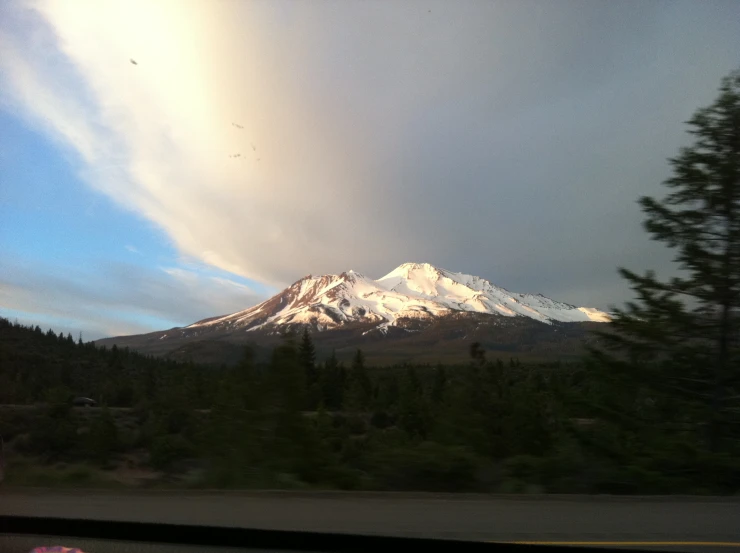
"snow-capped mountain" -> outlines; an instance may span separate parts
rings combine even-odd
[[[360,322],[373,324],[371,330],[387,332],[389,327],[404,326],[411,320],[433,319],[459,312],[469,312],[507,317],[525,317],[549,324],[556,322],[609,322],[609,314],[594,308],[579,307],[549,299],[541,295],[514,293],[494,285],[482,278],[438,268],[426,263],[404,263],[377,281],[351,270],[338,275],[306,276],[273,297],[258,305],[229,315],[201,320],[181,330],[197,334],[220,330],[235,330],[253,331],[292,325],[309,325],[320,331],[337,328],[350,323]]]
[[[467,358],[470,343],[477,341],[496,355],[523,355],[536,360],[578,357],[595,338],[591,330],[610,319],[608,313],[592,308],[575,306],[536,295],[510,292],[481,278],[437,268],[429,264],[405,263],[376,281],[352,270],[338,275],[306,276],[260,305],[228,315],[208,318],[187,326],[138,335],[107,338],[97,341],[98,345],[126,347],[145,353],[206,363],[236,363],[241,356],[243,344],[249,344],[266,356],[285,329],[310,326],[318,350],[349,356],[359,348],[377,362],[440,361],[458,362]]]

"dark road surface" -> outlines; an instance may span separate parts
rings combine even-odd
[[[740,499],[582,498],[507,498],[364,495],[277,493],[273,494],[191,493],[40,492],[0,491],[0,514],[215,525],[275,529],[493,541],[562,543],[585,542],[612,547],[650,548],[690,551],[740,551]]]

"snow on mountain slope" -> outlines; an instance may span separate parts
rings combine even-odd
[[[461,311],[495,314],[509,317],[526,316],[548,324],[553,321],[570,322],[609,322],[609,315],[595,308],[579,307],[555,301],[540,295],[512,293],[479,277],[439,269],[426,263],[405,263],[378,280],[374,280],[351,270],[340,275],[306,276],[275,296],[256,306],[227,316],[207,319],[193,324],[185,328],[225,327],[250,331],[275,326],[297,324],[311,324],[321,331],[353,322],[377,323],[377,328],[383,332],[403,319],[427,319]]]

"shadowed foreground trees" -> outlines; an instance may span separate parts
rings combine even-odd
[[[640,204],[646,216],[644,227],[651,237],[675,251],[680,275],[664,282],[651,272],[641,275],[626,269],[620,271],[635,292],[636,300],[619,309],[609,329],[600,333],[604,347],[593,351],[591,367],[602,372],[603,399],[602,416],[610,409],[613,421],[617,415],[635,424],[653,429],[657,441],[673,440],[679,431],[690,437],[693,455],[713,457],[734,448],[740,433],[737,416],[740,409],[740,70],[723,79],[717,100],[711,105],[697,111],[688,123],[694,142],[671,161],[673,176],[664,182],[669,193],[663,198],[642,197]]]
[[[87,463],[92,467],[115,467],[136,452],[146,451],[145,466],[163,473],[166,485],[255,488],[309,487],[382,490],[623,493],[734,493],[740,490],[737,450],[730,446],[709,457],[696,437],[703,412],[678,395],[673,399],[674,431],[665,433],[668,423],[656,428],[641,421],[659,418],[654,404],[602,377],[602,372],[589,363],[533,365],[482,361],[478,353],[464,366],[409,365],[379,369],[365,366],[360,354],[347,369],[332,356],[313,365],[320,391],[318,409],[305,409],[309,389],[300,343],[288,339],[276,349],[268,363],[258,364],[248,348],[237,367],[215,369],[150,360],[130,353],[90,348],[0,321],[0,355],[13,357],[15,365],[0,364],[0,379],[16,384],[4,393],[15,405],[51,386],[50,403],[37,410],[1,410],[0,431],[13,454],[50,467],[61,463]],[[78,385],[89,385],[93,391],[114,388],[120,377],[118,370],[127,373],[130,410],[114,403],[100,409],[72,409],[64,400]],[[11,343],[28,345],[33,354],[12,348]],[[627,409],[640,402],[645,404],[635,416]],[[89,373],[75,368],[84,363]]]

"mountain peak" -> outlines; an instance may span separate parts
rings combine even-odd
[[[411,274],[420,273],[430,275],[437,275],[441,274],[441,270],[434,266],[428,263],[422,263],[408,262],[400,265],[383,277],[378,280],[381,281],[395,277],[410,278]]]
[[[361,273],[360,273],[351,269],[347,271],[342,273],[341,273],[340,277],[345,279],[345,280],[350,282],[354,282],[358,280],[364,280],[368,278]]]
[[[407,262],[398,266],[394,271],[397,271],[402,269],[407,270],[417,270],[421,269],[428,270],[437,270],[437,268],[431,264],[426,262],[419,263],[415,262]]]
[[[548,324],[555,322],[582,322],[586,321],[609,322],[609,315],[597,309],[573,306],[538,295],[513,293],[494,285],[482,278],[438,268],[428,263],[407,262],[402,264],[382,278],[375,280],[352,270],[336,275],[306,276],[279,294],[256,306],[228,316],[201,321],[190,326],[197,327],[224,325],[231,329],[243,328],[247,331],[289,325],[311,325],[320,330],[336,328],[349,323],[362,322],[376,325],[379,330],[386,331],[389,326],[404,326],[408,320],[429,320],[459,312],[469,312],[509,317],[526,317]]]

